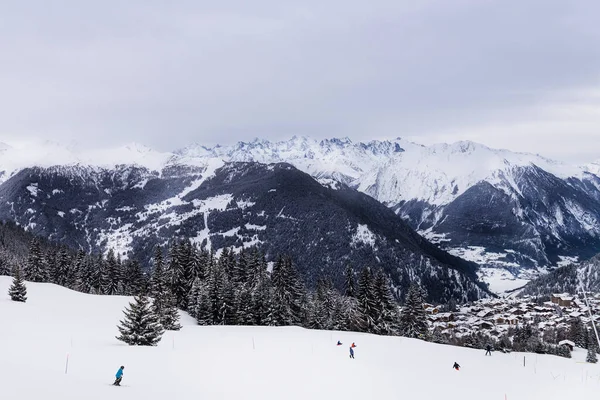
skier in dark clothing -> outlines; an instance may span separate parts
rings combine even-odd
[[[456,361],[453,366],[454,369],[458,371],[459,371],[460,366]]]
[[[349,357],[353,359],[354,359],[354,351],[352,347],[349,348],[350,353]]]
[[[118,386],[120,386],[120,383],[122,379],[123,375],[124,366],[121,366],[117,372],[115,376],[116,376],[116,379],[113,385]]]
[[[492,346],[489,344],[486,345],[486,346],[486,351],[485,355],[487,356],[488,355],[492,356],[491,355]]]

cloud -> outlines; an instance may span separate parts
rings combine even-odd
[[[600,29],[594,18],[600,11],[600,4],[594,1],[567,2],[554,0],[521,2],[466,0],[405,2],[382,0],[367,3],[336,0],[293,3],[270,0],[215,2],[140,0],[91,2],[38,0],[0,5],[0,74],[1,140],[40,137],[85,142],[90,146],[139,141],[166,151],[193,142],[225,144],[258,136],[271,139],[299,134],[321,137],[344,136],[364,140],[379,137],[411,136],[425,142],[438,138],[451,141],[470,136],[503,147],[536,152],[545,146],[554,153],[588,151],[598,138],[597,100],[590,93],[598,87]],[[539,141],[550,133],[558,145],[553,149]]]

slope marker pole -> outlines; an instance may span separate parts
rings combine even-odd
[[[67,374],[68,370],[69,358],[69,354],[67,353],[66,361],[65,370],[65,374]]]

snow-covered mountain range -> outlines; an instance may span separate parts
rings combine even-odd
[[[503,267],[516,274],[522,273],[524,267],[530,271],[590,257],[600,251],[600,161],[587,165],[571,165],[535,155],[494,149],[471,142],[423,146],[401,139],[386,141],[353,142],[348,139],[316,140],[304,137],[294,137],[290,140],[274,142],[258,139],[229,146],[208,147],[196,144],[171,152],[159,152],[135,143],[115,150],[78,151],[75,147],[63,147],[50,142],[38,147],[21,149],[0,145],[0,184],[27,167],[36,166],[47,167],[61,165],[75,171],[82,167],[97,168],[107,171],[123,171],[126,164],[145,168],[157,177],[185,174],[195,174],[227,162],[290,163],[326,185],[338,181],[369,195],[392,209],[420,233],[450,252],[488,267]]]
[[[219,161],[202,169],[173,165],[161,175],[144,167],[120,166],[114,169],[85,166],[34,167],[21,170],[0,186],[0,220],[12,220],[34,233],[88,252],[115,250],[119,256],[136,258],[147,266],[156,245],[169,247],[173,240],[184,239],[218,253],[225,248],[237,251],[256,246],[270,263],[284,254],[292,257],[304,279],[312,287],[319,278],[331,279],[338,287],[343,287],[343,272],[349,264],[358,270],[366,266],[383,270],[390,276],[397,294],[403,296],[411,282],[421,282],[432,300],[439,301],[476,299],[487,295],[487,289],[477,280],[477,265],[448,254],[421,237],[390,209],[363,193],[331,180],[326,185],[289,164],[225,163]]]

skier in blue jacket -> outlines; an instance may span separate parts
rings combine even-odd
[[[117,372],[115,376],[116,376],[116,379],[113,385],[118,386],[120,386],[120,383],[122,379],[123,375],[124,366],[121,366]]]

